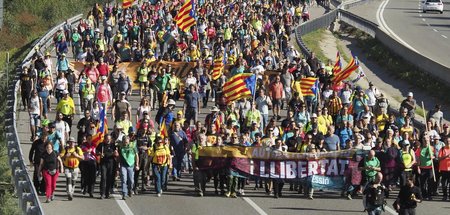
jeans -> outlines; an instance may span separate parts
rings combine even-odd
[[[415,208],[408,208],[404,209],[400,209],[399,211],[399,215],[413,215],[417,214],[415,212]]]
[[[100,188],[100,194],[103,196],[109,197],[110,193],[110,188],[111,188],[113,183],[114,175],[113,168],[114,170],[114,163],[112,162],[107,162],[100,164],[101,173]]]
[[[194,179],[194,183],[195,191],[200,192],[198,193],[203,193],[205,192],[206,184],[206,175],[205,171],[201,170],[194,170],[193,175]]]
[[[264,130],[268,123],[269,119],[269,118],[268,114],[261,114],[262,117],[260,130],[262,133]],[[264,135],[263,133],[261,134]]]
[[[182,168],[185,170],[190,171],[192,170],[191,157],[189,154],[185,154],[183,158],[183,163]]]
[[[164,166],[153,164],[152,167],[153,172],[155,179],[155,191],[158,193],[162,193],[162,189],[165,189],[166,185],[166,178],[168,166]]]
[[[368,213],[368,215],[381,215],[383,211],[382,208],[383,207],[377,207],[373,209],[367,211]]]
[[[181,177],[181,168],[183,161],[184,155],[180,154],[175,154],[172,161],[173,161],[173,169],[172,173],[173,177]]]
[[[134,167],[132,166],[130,167],[121,165],[120,169],[120,173],[122,188],[122,193],[124,196],[128,195],[129,189],[130,191],[133,186],[134,182]]]
[[[228,181],[227,179],[228,187],[228,192],[232,193],[232,194],[236,193],[236,189],[238,181],[238,177],[232,175],[228,175],[227,177]]]
[[[421,169],[420,180],[420,185],[422,194],[424,198],[426,198],[431,197],[432,185],[432,169]]]
[[[33,182],[34,185],[37,192],[39,193],[43,193],[45,192],[46,186],[45,180],[41,179],[40,181],[39,176],[39,164],[34,164]]]
[[[442,171],[441,174],[441,178],[442,176],[441,181],[442,185],[443,197],[448,197],[448,186],[449,188],[448,184],[450,183],[450,171]]]

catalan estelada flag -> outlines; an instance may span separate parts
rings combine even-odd
[[[183,31],[188,32],[192,26],[196,24],[195,15],[195,5],[193,1],[194,0],[186,0],[185,2],[174,19],[179,28]]]
[[[255,92],[256,86],[256,77],[254,74],[250,73],[242,73],[236,75],[232,77],[224,84],[223,89],[223,93],[227,103],[243,98],[248,98],[253,96]]]
[[[99,144],[104,140],[104,137],[108,130],[106,114],[106,108],[102,108],[102,109],[100,112],[99,118],[99,122],[97,125],[97,133],[92,136],[92,141],[93,145],[97,146]]]
[[[335,64],[332,70],[333,74],[337,74],[341,72],[342,70],[342,64],[340,58],[340,52],[338,51],[337,53],[336,60]]]
[[[335,74],[334,73],[333,82],[336,84],[346,79],[355,71],[359,68],[359,63],[357,58],[353,56],[352,57],[352,58],[348,65],[339,73]]]
[[[301,93],[302,91],[303,96],[316,96],[318,92],[318,78],[314,78],[311,77],[307,78],[302,78],[300,81]]]
[[[123,0],[122,8],[125,9],[126,9],[132,6],[134,2],[134,0]]]

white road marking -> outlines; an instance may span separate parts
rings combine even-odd
[[[112,195],[117,203],[121,209],[123,213],[123,214],[128,215],[134,215],[133,213],[124,200],[121,200],[121,195],[116,194],[112,194]]]
[[[384,209],[388,212],[393,215],[397,215],[398,213],[393,209],[387,206],[385,206]]]
[[[426,22],[425,21],[427,20],[423,18],[422,17],[422,21]]]
[[[245,201],[251,206],[259,213],[257,214],[263,215],[267,215],[267,213],[262,209],[254,202],[249,198],[247,197],[243,197],[244,201]]]
[[[422,14],[419,14],[420,17],[422,17]]]
[[[391,30],[384,19],[383,15],[385,7],[389,2],[389,0],[386,0],[382,3],[381,3],[377,11],[377,21],[379,22],[380,26],[380,28],[386,32],[397,40],[408,48],[418,53],[419,52],[403,40],[396,34]]]
[[[447,39],[447,36],[443,35],[440,35],[443,37]]]
[[[438,32],[438,30],[434,29],[433,30],[434,32]]]

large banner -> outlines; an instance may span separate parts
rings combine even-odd
[[[188,75],[189,71],[191,71],[197,66],[198,62],[182,62],[160,61],[151,62],[149,66],[159,72],[163,68],[168,69],[170,66],[172,71],[174,71],[177,76],[183,80]],[[133,85],[133,89],[139,89],[139,85],[136,80],[137,80],[137,70],[141,64],[140,62],[124,62],[119,64],[118,70],[127,74],[134,83]],[[78,75],[85,69],[85,64],[81,62],[70,62],[71,66],[75,72],[76,75]],[[273,75],[278,74],[282,71],[272,70],[266,70],[263,75]],[[229,70],[231,65],[225,66],[225,71]],[[110,66],[111,71],[113,66]],[[212,71],[212,66],[210,68]]]
[[[344,185],[344,176],[351,177],[352,172],[348,166],[354,166],[356,160],[364,155],[365,151],[348,150],[332,152],[310,153],[292,153],[284,152],[265,147],[250,147],[228,146],[222,147],[204,147],[199,152],[199,159],[198,163],[201,169],[230,168],[236,171],[243,176],[270,179],[289,181],[300,181],[305,183],[312,184],[314,188],[341,189]]]

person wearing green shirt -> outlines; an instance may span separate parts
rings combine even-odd
[[[146,61],[143,61],[138,69],[138,79],[140,86],[140,97],[147,96],[147,94],[149,93],[148,76],[149,72],[150,74],[150,70],[147,66],[145,62]]]
[[[155,86],[157,90],[158,100],[160,104],[162,101],[163,95],[167,89],[168,83],[170,79],[170,75],[166,73],[166,69],[162,69],[161,71],[156,78],[155,82],[156,82]]]
[[[421,192],[423,197],[429,199],[427,200],[432,200],[432,190],[434,181],[433,180],[433,161],[435,158],[434,154],[435,148],[430,145],[430,135],[423,135],[421,147],[416,150],[416,157],[418,157],[418,165],[419,167],[418,172],[420,175],[420,184]]]
[[[136,147],[136,142],[131,142],[129,136],[124,136],[122,144],[119,148],[120,161],[119,163],[120,171],[120,175],[122,186],[122,198],[124,201],[127,195],[131,198],[131,191],[134,185],[134,171],[139,169],[139,162],[138,151]]]
[[[200,165],[199,158],[199,152],[202,148],[206,147],[206,143],[207,138],[205,134],[200,134],[199,136],[199,140],[192,145],[191,150],[192,162],[192,166],[194,170],[193,174],[194,178],[194,183],[195,191],[197,192],[198,196],[202,197],[205,191],[206,183],[206,172],[203,170],[199,169],[199,163]]]
[[[361,160],[358,167],[359,167],[359,170],[362,171],[366,178],[366,181],[364,185],[374,181],[375,179],[376,174],[381,171],[380,162],[376,156],[375,158],[375,152],[374,150],[370,150],[366,158]]]

